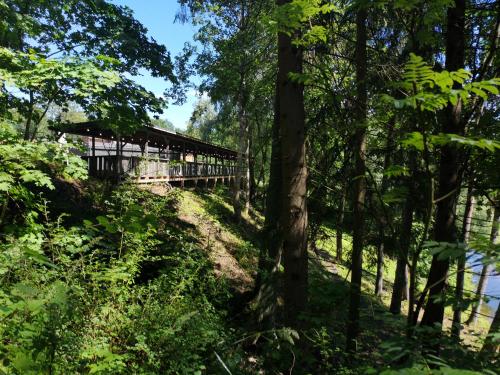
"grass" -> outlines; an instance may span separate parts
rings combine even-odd
[[[374,261],[376,254],[376,249],[368,245],[363,253],[364,274],[362,285],[363,292],[370,294],[374,294],[374,288],[376,269],[376,265]],[[477,323],[474,327],[465,327],[462,336],[464,343],[479,348],[491,324],[487,317],[479,316]],[[388,309],[390,305],[392,285],[394,282],[394,278],[396,267],[396,260],[391,258],[385,257],[384,262],[384,287],[386,291],[379,301]],[[322,231],[325,235],[317,241],[317,247],[327,252],[333,257],[336,252],[336,230],[330,225],[322,225]],[[352,251],[352,237],[348,234],[343,234],[343,255],[344,259],[349,259]],[[445,328],[449,331],[451,327],[451,323],[453,316],[453,311],[451,306],[447,306],[445,310]],[[476,287],[472,279],[472,274],[466,272],[465,279],[464,289],[469,290],[475,290]],[[344,266],[336,264],[338,276],[345,279],[348,278],[348,269]],[[481,313],[487,315],[492,315],[491,309],[483,304]],[[455,278],[451,275],[448,280],[450,287],[455,287]],[[403,300],[402,307],[402,311],[407,313],[408,309],[408,302]],[[470,314],[470,308],[461,315],[464,321]],[[449,274],[456,275],[456,266],[451,266]],[[420,293],[424,287],[422,279],[418,289]]]
[[[223,188],[214,191],[179,190],[180,200],[177,214],[180,221],[186,223],[183,227],[209,256],[217,273],[229,282],[236,295],[242,295],[252,289],[257,269],[260,244],[259,232],[264,218],[256,212],[245,216],[240,224],[234,223],[232,206],[229,192]],[[345,334],[350,287],[347,268],[334,263],[336,230],[330,225],[324,225],[322,229],[324,235],[316,242],[322,257],[310,253],[309,290],[309,307],[304,316],[308,327],[300,333],[309,343],[315,363],[313,366],[326,366],[316,373],[337,373],[343,365],[334,363],[344,354]],[[392,284],[396,266],[396,261],[386,256],[385,265],[386,292],[380,299],[374,296],[375,248],[367,247],[364,253],[364,263],[368,272],[363,277],[360,316],[360,325],[359,350],[355,367],[372,366],[377,367],[385,365],[392,360],[387,358],[387,350],[381,348],[385,345],[404,340],[406,325],[406,316],[393,316],[388,310],[390,302]],[[490,323],[481,316],[475,329],[464,329],[464,353],[471,349],[470,344],[477,349]],[[352,250],[351,237],[346,233],[343,237],[344,259],[348,259]],[[243,336],[249,336],[246,326],[251,322],[239,321],[234,327]],[[469,273],[465,288],[474,289]],[[464,354],[460,359],[466,368],[469,356]],[[451,308],[446,308],[446,317],[448,322],[452,316]],[[407,310],[407,302],[403,302],[403,313]],[[466,311],[464,318],[469,315]],[[444,326],[449,328],[449,323]]]

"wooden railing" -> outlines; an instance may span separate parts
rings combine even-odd
[[[144,158],[132,156],[124,156],[120,157],[108,155],[101,155],[99,156],[86,156],[82,157],[88,162],[88,170],[90,176],[105,178],[122,177],[128,177],[140,180],[151,179],[180,180],[201,178],[230,177],[234,177],[236,167],[232,165],[212,164],[193,162],[173,161],[165,159],[155,158]]]

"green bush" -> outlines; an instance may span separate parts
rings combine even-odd
[[[193,374],[202,372],[212,362],[212,351],[225,336],[223,304],[228,295],[225,283],[215,278],[212,265],[205,254],[175,228],[175,207],[178,194],[174,191],[166,197],[155,196],[131,186],[123,186],[110,194],[103,193],[100,207],[93,207],[102,214],[72,226],[68,224],[74,213],[63,214],[51,212],[51,203],[47,198],[56,178],[71,184],[71,180],[86,176],[79,159],[68,154],[68,147],[48,142],[43,144],[23,142],[3,126],[0,141],[0,191],[3,209],[2,213],[0,247],[0,374],[66,374],[70,373],[113,374],[127,373],[142,374]],[[148,274],[146,265],[155,269],[154,273]],[[95,198],[96,190],[88,192]]]

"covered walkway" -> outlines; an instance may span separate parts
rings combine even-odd
[[[215,184],[218,180],[229,183],[234,179],[236,167],[237,152],[220,146],[156,127],[148,126],[141,127],[128,134],[119,134],[111,130],[101,122],[94,121],[85,123],[67,124],[54,129],[60,136],[66,134],[80,136],[86,146],[86,151],[82,156],[88,163],[89,176],[111,179],[127,180],[137,183],[144,183],[164,181],[173,182],[178,180],[182,186],[185,181],[202,181]]]

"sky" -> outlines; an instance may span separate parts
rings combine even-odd
[[[173,60],[176,55],[181,52],[185,43],[191,41],[196,30],[190,23],[183,24],[176,22],[174,23],[175,16],[179,8],[178,0],[112,0],[113,3],[127,6],[133,10],[136,19],[142,23],[148,30],[148,34],[152,37],[159,43],[165,45],[170,53]],[[196,92],[190,91],[187,96],[187,100],[185,104],[181,106],[169,104],[167,109],[161,117],[169,120],[178,128],[185,129],[192,112],[194,104],[197,100]],[[168,84],[165,80],[152,77],[148,74],[132,78],[147,89],[153,92],[158,96],[162,96]]]

